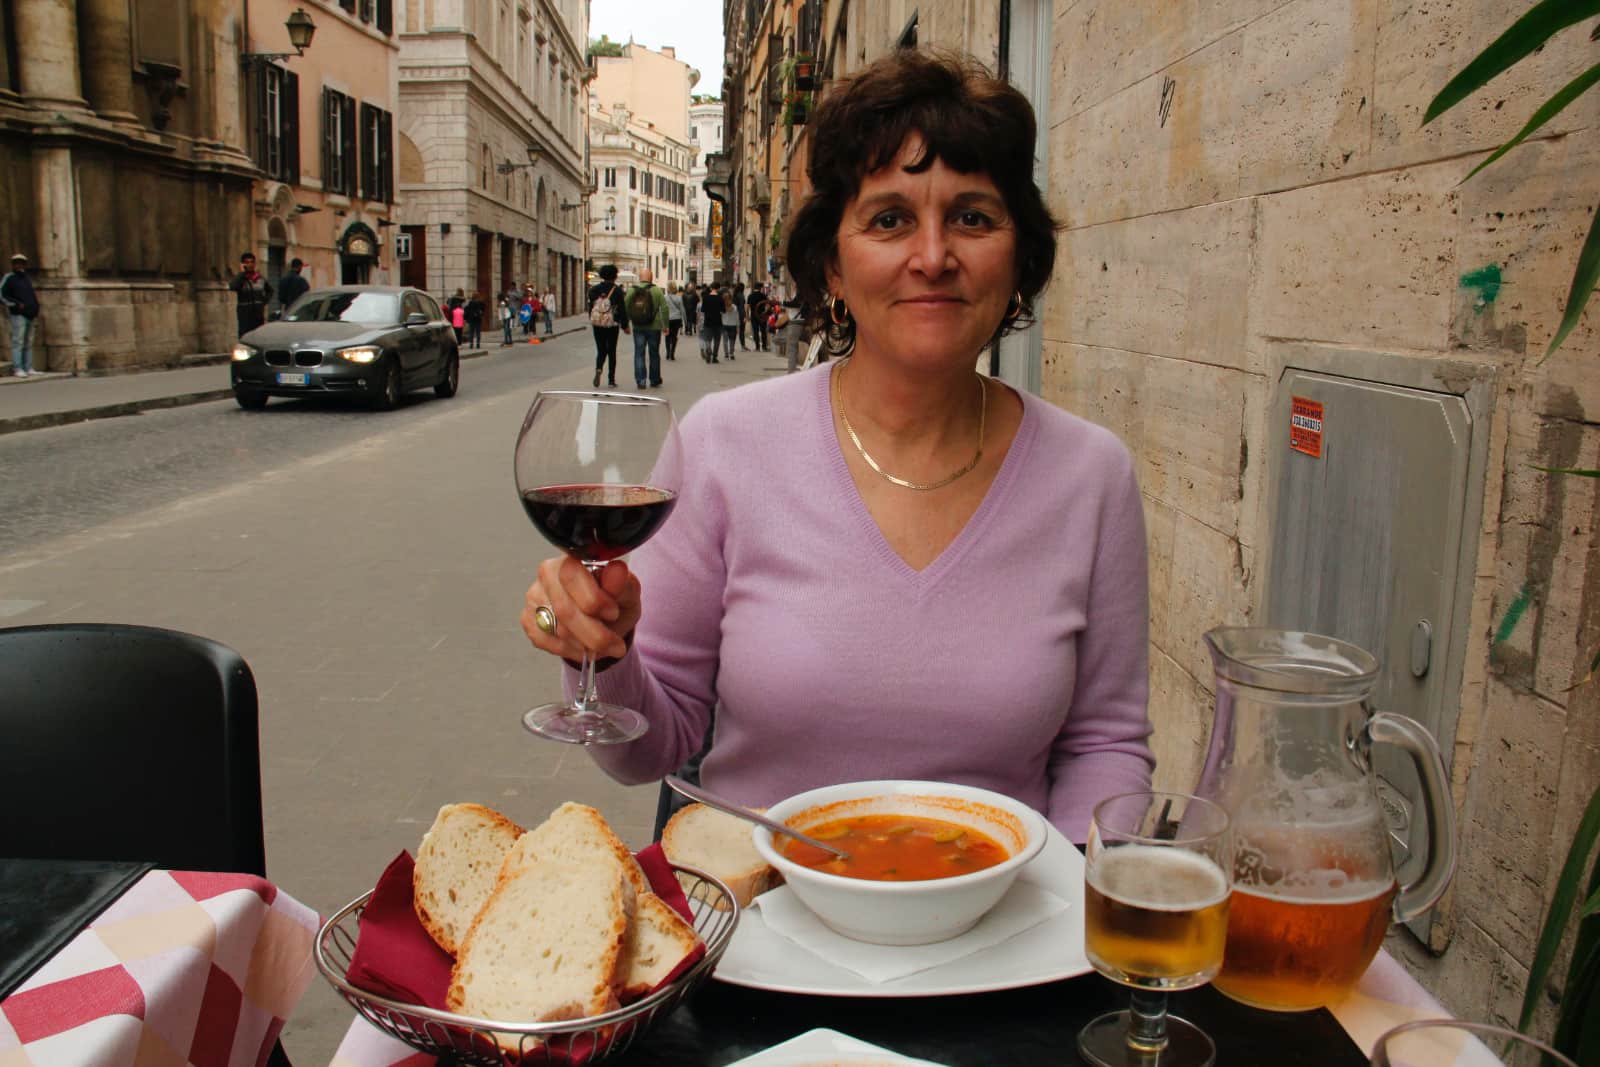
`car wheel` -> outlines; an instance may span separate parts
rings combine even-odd
[[[440,380],[435,386],[436,395],[441,398],[449,398],[457,394],[459,386],[460,367],[459,354],[456,350],[452,350],[446,355],[445,366]]]
[[[378,410],[393,410],[399,403],[401,392],[401,375],[398,363],[393,357],[388,357],[383,364],[377,390],[372,399],[373,406]]]
[[[238,406],[246,410],[256,411],[263,409],[267,404],[269,398],[265,393],[252,390],[235,390],[235,398]]]

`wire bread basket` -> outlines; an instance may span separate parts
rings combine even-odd
[[[344,906],[320,927],[315,947],[316,966],[356,1012],[377,1028],[413,1048],[454,1063],[500,1067],[529,1067],[548,1064],[598,1063],[625,1051],[659,1019],[667,1015],[711,974],[729,944],[741,910],[731,890],[717,878],[699,870],[674,864],[694,918],[694,925],[706,948],[704,957],[664,987],[615,1011],[575,1020],[540,1023],[512,1023],[471,1017],[393,1000],[352,985],[347,978],[356,943],[358,920],[372,894],[367,892]]]

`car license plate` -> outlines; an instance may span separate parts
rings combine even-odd
[[[299,372],[293,373],[277,373],[276,378],[277,384],[282,385],[304,385],[308,384],[309,376],[307,373]]]

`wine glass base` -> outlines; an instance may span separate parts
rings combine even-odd
[[[1167,1045],[1159,1050],[1143,1050],[1128,1043],[1130,1013],[1125,1010],[1102,1015],[1088,1023],[1078,1035],[1078,1049],[1085,1062],[1100,1067],[1211,1067],[1215,1060],[1215,1044],[1201,1029],[1183,1019],[1169,1014],[1166,1019]]]
[[[612,704],[596,704],[592,712],[583,712],[568,704],[550,703],[533,708],[523,715],[523,725],[531,732],[546,739],[564,743],[584,745],[610,745],[630,742],[644,735],[649,729],[647,720],[635,710]]]

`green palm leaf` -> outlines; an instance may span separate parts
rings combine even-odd
[[[1429,105],[1423,120],[1424,126],[1457,104],[1514,64],[1531,53],[1557,32],[1585,18],[1600,14],[1600,0],[1541,0],[1477,56],[1440,91]]]
[[[1596,64],[1562,88],[1537,110],[1521,130],[1486,159],[1479,163],[1462,181],[1464,182],[1500,158],[1507,152],[1525,140],[1534,132],[1561,111],[1580,95],[1600,80],[1600,64]]]
[[[1597,788],[1586,806],[1560,874],[1550,906],[1542,926],[1520,1012],[1519,1029],[1526,1033],[1547,984],[1556,955],[1586,872],[1590,855],[1600,834],[1600,788]],[[1587,959],[1588,953],[1582,952],[1584,938],[1580,936],[1574,959]],[[1574,995],[1578,990],[1568,988],[1568,995]]]
[[[1543,358],[1548,358],[1562,343],[1578,322],[1588,298],[1600,280],[1600,210],[1596,210],[1589,232],[1579,256],[1578,264],[1573,277],[1562,321]]]

